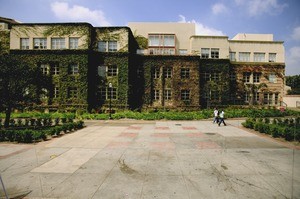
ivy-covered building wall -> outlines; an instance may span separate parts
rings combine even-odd
[[[199,80],[199,59],[194,56],[163,56],[150,55],[146,56],[143,56],[142,60],[143,72],[143,78],[140,79],[141,83],[144,83],[144,91],[142,95],[142,103],[143,108],[154,108],[161,109],[165,108],[170,109],[198,109],[200,105],[199,102],[200,91]]]
[[[88,92],[89,88],[88,81],[89,78],[88,73],[89,68],[88,63],[88,58],[89,56],[88,51],[71,51],[67,50],[51,51],[37,51],[15,50],[11,50],[11,54],[17,57],[33,67],[40,68],[42,76],[46,79],[44,92],[39,95],[41,99],[42,103],[39,105],[45,108],[54,109],[65,108],[70,109],[78,107],[86,109],[88,106]]]
[[[161,109],[194,110],[208,107],[235,104],[279,105],[284,91],[284,63],[236,62],[226,58],[204,58],[197,55],[148,55],[138,54],[137,51],[144,48],[146,38],[135,37],[129,27],[94,27],[87,23],[66,23],[48,24],[12,24],[10,31],[1,31],[1,48],[6,51],[10,50],[11,55],[19,58],[32,67],[40,69],[41,76],[44,80],[43,91],[35,95],[41,100],[35,107],[54,109],[71,110],[84,109],[97,112],[107,112],[111,104],[113,110],[126,109]]]

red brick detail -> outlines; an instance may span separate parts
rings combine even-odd
[[[171,135],[168,133],[154,133],[150,135],[152,136],[150,137],[168,137]]]
[[[122,133],[118,136],[121,137],[125,137],[134,138],[138,136],[138,133]]]
[[[139,130],[143,127],[137,126],[129,126],[128,129],[133,130]]]
[[[189,133],[185,135],[188,137],[192,137],[190,138],[195,137],[202,137],[206,136],[202,133]]]
[[[133,142],[112,142],[110,143],[105,147],[110,148],[126,148]]]
[[[220,149],[221,147],[221,146],[214,142],[197,142],[196,145],[197,148],[200,149]]]
[[[170,142],[151,142],[150,144],[151,148],[158,149],[175,149],[175,144]]]
[[[185,126],[187,127],[182,127],[184,131],[185,130],[197,130],[197,128],[195,127],[191,127]]]
[[[156,130],[169,130],[169,127],[155,127]]]

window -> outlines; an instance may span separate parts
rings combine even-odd
[[[276,106],[278,104],[278,100],[279,94],[278,93],[273,94],[275,95],[274,97],[274,99],[275,97],[274,102]]]
[[[201,58],[209,58],[209,48],[201,48]]]
[[[171,100],[172,95],[171,90],[172,89],[165,89],[164,92],[164,99],[167,100]]]
[[[59,75],[59,71],[60,73],[59,68],[59,64],[53,64],[51,68],[52,75]]]
[[[253,73],[253,83],[259,83],[260,81],[260,79],[261,73]]]
[[[271,74],[269,74],[269,82],[272,83],[277,83],[277,79],[275,74],[273,73]]]
[[[72,64],[71,63],[69,67],[70,71],[70,74],[74,75],[79,73],[79,65],[77,63],[73,63]]]
[[[254,100],[257,104],[260,100],[259,93],[257,92],[255,92],[254,95]]]
[[[163,38],[163,46],[170,46],[168,47],[172,46],[171,47],[175,46],[175,35],[164,35],[162,36]]]
[[[74,87],[70,87],[68,91],[68,97],[71,98],[77,98],[78,96],[78,88]]]
[[[208,81],[210,81],[210,73],[205,72],[203,75],[205,80]]]
[[[175,53],[175,49],[173,48],[149,48],[149,52],[150,54],[159,55],[164,55],[162,54],[169,55],[174,55]]]
[[[43,75],[48,75],[49,73],[49,65],[47,64],[41,64],[40,67],[41,70]]]
[[[179,49],[179,55],[187,55],[187,50],[185,49]]]
[[[103,41],[99,41],[98,44],[98,51],[103,52],[107,52],[107,47],[106,43],[108,42]]]
[[[34,38],[33,41],[34,45],[34,49],[47,49],[47,39],[45,38]]]
[[[273,93],[264,93],[264,104],[271,105],[273,104]]]
[[[59,87],[55,86],[54,89],[54,98],[58,98],[59,96]]]
[[[245,93],[245,97],[244,95],[245,99],[245,102],[249,102],[250,100],[250,93],[246,92]]]
[[[240,52],[239,55],[239,61],[245,62],[249,62],[250,60],[250,52]]]
[[[149,46],[160,46],[160,39],[159,35],[149,35]]]
[[[118,70],[117,66],[113,65],[111,66],[107,66],[107,76],[117,76],[118,72]]]
[[[236,52],[230,52],[229,57],[230,55],[230,61],[236,61]]]
[[[188,68],[181,68],[181,73],[180,74],[182,79],[185,78],[190,78],[190,69]]]
[[[108,52],[116,52],[117,50],[117,41],[108,41]]]
[[[244,83],[250,83],[250,79],[251,73],[247,72],[243,73],[243,79]]]
[[[232,81],[236,81],[236,74],[234,72],[230,72],[229,77],[230,75],[230,80]]]
[[[149,46],[158,47],[175,47],[175,35],[163,34],[150,34],[148,37]]]
[[[211,51],[211,58],[218,59],[219,57],[219,49],[217,48],[212,48]]]
[[[108,90],[107,89],[108,95],[107,94],[108,98],[109,100],[111,96],[111,99],[117,99],[117,88],[113,87],[111,88],[107,88]]]
[[[172,76],[172,68],[170,67],[165,67],[163,70],[164,78],[171,78]]]
[[[160,68],[154,68],[154,78],[159,78],[160,76]]]
[[[98,44],[98,51],[103,52],[116,52],[117,50],[117,41],[99,41]]]
[[[48,90],[44,88],[42,88],[41,91],[42,91],[40,96],[42,100],[43,99],[47,99],[48,97]]]
[[[265,62],[265,53],[254,53],[254,62]]]
[[[99,88],[98,92],[98,96],[100,96],[100,99],[104,100],[108,99],[107,98],[106,88]]]
[[[23,49],[29,49],[29,38],[21,38],[20,41],[20,48]]]
[[[220,77],[220,73],[218,72],[214,72],[212,73],[211,74],[211,81],[219,81]]]
[[[159,100],[160,98],[160,91],[158,90],[154,90],[154,100]]]
[[[181,100],[190,100],[190,90],[181,90]]]
[[[269,53],[269,62],[276,62],[276,53]]]
[[[79,38],[71,37],[69,39],[69,49],[78,49],[78,42]]]
[[[66,47],[65,42],[65,38],[51,38],[51,49],[65,49]]]

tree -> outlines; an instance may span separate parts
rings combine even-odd
[[[267,88],[267,85],[264,83],[256,84],[250,83],[252,84],[245,84],[245,91],[249,93],[250,94],[249,99],[249,105],[253,105],[254,103],[254,97],[255,93],[262,89]]]
[[[37,102],[38,100],[36,93],[41,93],[42,86],[38,85],[43,81],[41,77],[42,77],[41,72],[35,68],[30,67],[25,63],[18,59],[12,55],[5,54],[0,56],[0,109],[5,111],[5,121],[4,126],[6,129],[9,125],[9,122],[12,110],[19,107],[33,102]]]
[[[291,90],[288,91],[288,94],[291,95],[299,95],[300,93],[300,75],[296,75],[292,76],[287,76],[286,79],[286,85],[291,87]]]

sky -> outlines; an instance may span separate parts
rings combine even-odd
[[[274,34],[274,41],[284,41],[285,51],[286,75],[300,75],[300,0],[0,0],[0,17],[11,18],[24,23],[44,23],[67,22],[87,22],[97,27],[106,26],[127,26],[128,22],[181,22],[196,23],[196,35],[226,35],[231,39],[238,33]]]

